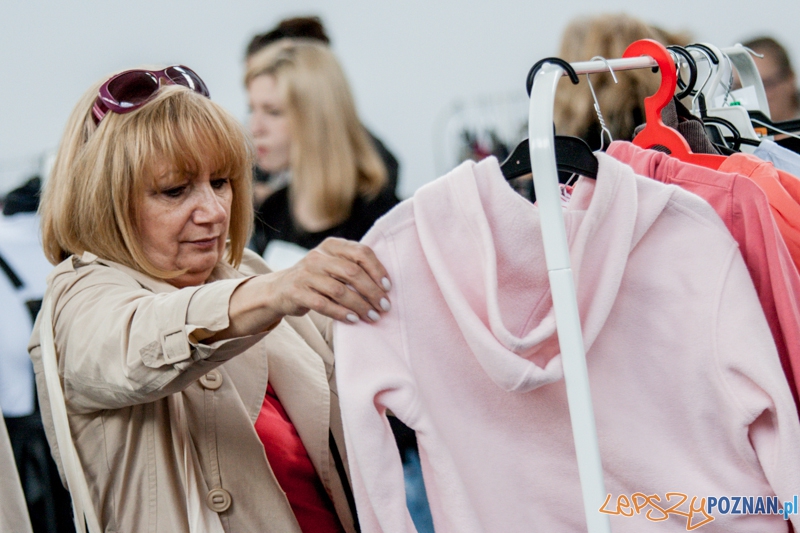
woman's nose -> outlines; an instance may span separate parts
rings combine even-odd
[[[261,115],[255,114],[251,114],[249,121],[249,128],[252,135],[255,136],[266,134],[267,130],[266,122]]]
[[[198,224],[204,224],[223,223],[227,218],[227,212],[224,199],[208,184],[199,191],[198,203],[194,211],[194,221]]]

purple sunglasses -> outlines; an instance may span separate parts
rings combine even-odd
[[[108,111],[112,111],[119,114],[131,112],[139,108],[152,99],[162,84],[172,84],[184,86],[208,98],[209,92],[204,82],[195,72],[184,66],[178,65],[168,67],[159,71],[137,69],[125,71],[110,78],[100,87],[99,92],[92,109],[95,124],[99,124]]]

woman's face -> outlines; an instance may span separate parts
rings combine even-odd
[[[290,159],[291,134],[288,114],[283,95],[274,76],[270,75],[261,75],[254,78],[248,86],[248,91],[250,110],[250,118],[249,125],[256,150],[256,162],[260,169],[271,173],[278,172],[289,168]]]
[[[147,259],[156,267],[166,270],[188,270],[185,274],[167,281],[178,288],[204,284],[224,252],[228,233],[233,193],[228,177],[212,175],[205,170],[198,174],[187,176],[165,171],[155,182],[154,186],[148,186],[138,200],[136,221],[138,233]]]

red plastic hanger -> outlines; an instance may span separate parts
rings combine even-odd
[[[721,155],[693,153],[685,138],[675,130],[665,125],[662,120],[661,113],[673,98],[677,85],[677,74],[674,60],[666,48],[656,41],[649,39],[641,39],[628,46],[623,55],[624,58],[638,57],[644,55],[652,57],[657,63],[662,77],[661,84],[658,91],[644,100],[646,120],[645,128],[634,138],[633,144],[646,149],[659,145],[669,149],[671,155],[685,162],[714,169],[718,169],[726,157]]]

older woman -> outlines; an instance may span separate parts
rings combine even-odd
[[[351,92],[341,67],[330,49],[319,41],[307,39],[282,39],[267,46],[248,58],[245,80],[251,107],[250,129],[255,145],[257,166],[275,179],[275,190],[258,209],[254,241],[255,249],[263,254],[272,241],[284,241],[308,249],[330,236],[359,240],[377,219],[398,203],[393,186],[388,183],[386,169],[369,135],[359,120]]]
[[[45,300],[51,302],[55,345],[72,436],[100,525],[104,531],[194,532],[205,528],[199,516],[208,515],[226,531],[336,532],[356,530],[328,334],[329,319],[375,322],[389,309],[387,273],[367,247],[340,239],[328,239],[292,268],[273,274],[256,254],[244,250],[252,223],[251,159],[246,136],[235,119],[210,100],[204,82],[187,67],[175,66],[159,71],[130,70],[88,90],[70,117],[42,203],[43,242],[48,259],[58,265],[51,275]],[[49,441],[57,458],[50,404],[43,376],[40,316],[30,344]],[[176,406],[185,407],[186,444],[181,449]],[[202,508],[191,505],[199,492]]]

